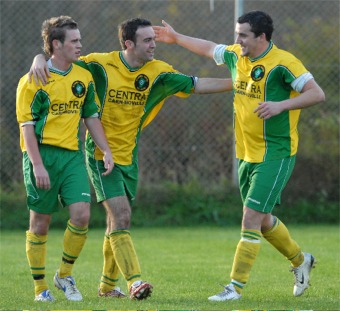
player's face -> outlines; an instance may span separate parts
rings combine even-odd
[[[134,49],[134,54],[137,60],[142,64],[148,61],[154,60],[153,59],[156,45],[155,42],[155,34],[153,29],[150,25],[150,27],[142,27],[137,29],[136,34],[136,41]]]
[[[66,62],[73,63],[71,62],[77,61],[80,55],[81,50],[82,46],[80,40],[81,42],[81,38],[80,31],[77,29],[72,29],[70,30],[66,30],[66,33],[64,43],[60,45],[61,47],[60,51],[60,55],[64,60]]]
[[[255,33],[251,32],[251,28],[249,23],[243,23],[241,24],[237,23],[235,28],[235,32],[237,36],[236,39],[235,43],[240,44],[242,50],[241,55],[243,56],[247,56],[253,58],[254,58],[260,55],[260,48],[262,48],[262,46],[260,46],[261,41],[261,37],[255,37]]]

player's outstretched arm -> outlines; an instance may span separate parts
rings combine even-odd
[[[175,31],[172,26],[167,23],[163,20],[162,21],[163,26],[153,26],[155,34],[155,41],[171,44],[176,44],[185,48],[192,52],[196,53],[196,54],[210,58],[213,58],[213,53],[215,48],[217,44],[211,41],[205,40],[184,35]]]
[[[33,61],[32,65],[28,74],[28,81],[31,82],[32,78],[32,74],[36,85],[40,85],[39,80],[45,86],[48,80],[51,76],[50,75],[49,69],[44,55],[43,54],[39,54],[37,55],[36,55]]]
[[[232,79],[228,79],[208,78],[199,78],[196,84],[194,93],[196,94],[215,93],[223,92],[232,90]]]

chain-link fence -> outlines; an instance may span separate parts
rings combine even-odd
[[[70,15],[78,22],[82,34],[83,54],[94,52],[106,52],[120,49],[117,33],[117,25],[125,19],[138,16],[148,18],[155,24],[160,24],[163,18],[179,31],[186,34],[204,38],[220,43],[232,43],[234,39],[234,0],[178,0],[71,1],[1,0],[1,185],[3,191],[13,191],[15,183],[22,183],[21,156],[15,112],[15,93],[19,78],[28,71],[34,55],[41,52],[40,28],[43,20],[53,16]],[[337,199],[339,183],[338,176],[339,168],[338,153],[339,97],[339,1],[304,0],[288,1],[250,1],[244,0],[244,12],[256,9],[266,11],[273,17],[275,28],[273,40],[276,45],[295,54],[313,74],[326,93],[327,103],[303,111],[300,124],[301,139],[294,186],[301,192],[325,191],[327,196]],[[140,182],[158,183],[162,180],[184,183],[194,178],[204,183],[209,184],[232,178],[233,163],[232,96],[228,94],[212,95],[192,95],[187,99],[169,98],[154,122],[145,129],[140,140]],[[212,61],[193,54],[175,45],[157,44],[156,58],[165,60],[183,73],[203,77],[224,77],[230,75],[225,68],[217,67]]]

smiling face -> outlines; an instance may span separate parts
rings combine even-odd
[[[148,61],[154,60],[153,59],[156,45],[155,42],[155,34],[153,29],[150,25],[150,27],[139,27],[136,32],[136,38],[133,49],[133,53],[136,61],[142,64]]]
[[[235,32],[237,36],[235,43],[240,44],[242,50],[241,55],[251,57],[249,58],[254,58],[262,54],[268,46],[269,42],[267,41],[264,33],[255,38],[255,33],[251,32],[251,27],[249,23],[237,23],[235,28]]]

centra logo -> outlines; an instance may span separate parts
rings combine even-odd
[[[258,65],[254,67],[251,72],[251,76],[254,82],[255,81],[259,81],[264,77],[265,71],[265,67],[262,65]]]
[[[149,79],[146,75],[142,74],[139,74],[135,80],[135,88],[139,91],[143,91],[147,89],[149,85]]]
[[[81,81],[74,81],[72,85],[72,91],[75,96],[79,98],[84,96],[85,92],[86,92],[86,88],[83,82]]]

